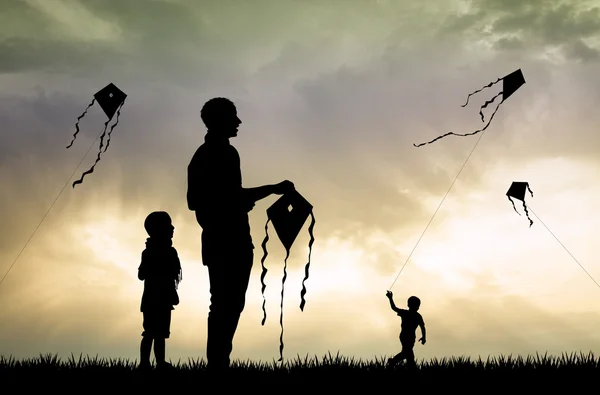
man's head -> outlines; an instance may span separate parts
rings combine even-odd
[[[228,99],[219,97],[210,100],[205,103],[201,111],[201,117],[209,132],[213,133],[217,133],[225,137],[229,138],[237,136],[238,128],[242,122],[238,117],[236,108],[233,102]]]
[[[167,212],[161,211],[157,211],[149,214],[146,218],[144,223],[144,227],[150,237],[163,238],[172,238],[174,233],[174,229],[171,218]]]
[[[409,308],[409,310],[416,311],[418,311],[420,306],[421,302],[419,298],[415,296],[412,296],[408,298],[407,304]]]

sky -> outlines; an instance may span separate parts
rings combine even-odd
[[[2,277],[20,256],[0,286],[0,354],[22,358],[51,353],[137,359],[142,329],[140,306],[143,283],[136,278],[145,241],[144,216],[159,209],[171,214],[175,228],[174,242],[183,266],[180,303],[174,311],[166,356],[174,361],[204,358],[209,294],[208,273],[201,261],[200,229],[185,201],[187,166],[206,131],[198,113],[208,99],[223,96],[235,102],[242,125],[233,143],[240,153],[245,188],[289,180],[313,206],[316,222],[304,313],[299,309],[301,284],[308,255],[308,220],[291,250],[284,298],[285,357],[334,353],[366,359],[399,353],[400,318],[391,310],[385,294],[391,286],[397,306],[405,307],[408,296],[420,296],[428,343],[415,345],[416,358],[600,351],[600,295],[598,253],[600,150],[600,75],[600,4],[589,1],[525,0],[422,1],[348,0],[199,1],[155,0],[5,0],[0,3],[0,219],[0,273]],[[278,197],[272,196],[257,203],[250,216],[256,256],[245,307],[234,342],[233,359],[269,362],[279,357],[279,309],[285,250],[270,228],[266,298],[267,322],[261,327],[260,257],[267,209]],[[92,165],[106,117],[96,103],[80,122],[80,134],[68,150],[77,120],[96,92],[112,81],[128,95],[108,149],[93,172],[75,189],[70,184]],[[501,105],[486,133],[467,137],[450,136],[427,146],[413,147],[448,132],[467,133],[482,128],[479,107],[503,89],[499,83],[477,94],[463,107],[468,94],[520,68],[527,83]],[[512,181],[528,181],[534,194],[525,197],[534,224],[530,227],[519,200],[516,213],[505,195]],[[487,122],[497,102],[484,109]]]

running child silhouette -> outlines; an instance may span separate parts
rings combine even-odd
[[[420,327],[422,337],[418,340],[424,345],[426,342],[426,331],[424,322],[422,316],[418,311],[421,302],[419,298],[415,296],[409,297],[407,303],[409,310],[397,308],[393,300],[393,295],[391,291],[387,291],[386,295],[389,300],[391,308],[394,311],[400,316],[402,321],[401,326],[400,340],[402,347],[402,351],[392,358],[388,359],[388,365],[393,366],[406,359],[407,363],[410,367],[416,367],[415,357],[413,349],[415,344],[417,327]]]
[[[157,368],[172,368],[172,365],[166,362],[165,355],[166,341],[170,336],[171,312],[179,302],[177,287],[182,278],[182,270],[176,249],[172,245],[174,230],[171,219],[168,213],[159,210],[148,215],[144,222],[144,226],[149,236],[146,241],[146,247],[142,254],[138,274],[139,280],[144,281],[144,288],[140,309],[143,314],[143,328],[142,339],[140,347],[140,368],[149,368],[151,352],[153,343],[155,360]]]

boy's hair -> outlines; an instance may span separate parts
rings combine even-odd
[[[417,308],[419,307],[421,302],[419,298],[415,296],[412,296],[408,298],[407,304],[409,308]]]
[[[165,225],[171,222],[171,219],[168,213],[163,211],[156,211],[149,214],[146,218],[144,222],[144,227],[149,236],[153,236],[163,230]]]
[[[223,117],[236,108],[233,102],[227,98],[221,97],[218,97],[211,99],[205,103],[200,112],[201,118],[205,125],[208,129],[212,128],[218,125]]]

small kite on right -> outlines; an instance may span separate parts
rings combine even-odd
[[[513,182],[506,194],[509,200],[512,204],[515,211],[520,215],[520,214],[516,209],[514,202],[512,199],[513,198],[517,199],[523,202],[524,210],[530,222],[530,227],[532,226],[533,222],[529,216],[528,210],[526,205],[525,200],[526,191],[528,190],[533,198],[533,193],[529,187],[529,183],[525,182]]]

